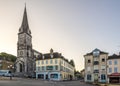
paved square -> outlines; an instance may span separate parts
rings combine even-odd
[[[94,85],[86,84],[84,82],[76,81],[64,81],[58,82],[50,81],[46,81],[31,79],[18,79],[16,80],[1,80],[0,82],[0,86],[92,86]]]

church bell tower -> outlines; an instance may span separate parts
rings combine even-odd
[[[32,49],[32,40],[31,31],[30,31],[28,22],[27,13],[26,7],[25,5],[24,11],[22,23],[19,29],[18,36],[17,49],[17,53],[16,68],[16,72],[18,73],[25,74],[29,74],[33,72],[33,62],[34,64]]]

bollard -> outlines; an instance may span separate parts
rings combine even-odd
[[[12,76],[10,76],[10,80],[12,80]]]

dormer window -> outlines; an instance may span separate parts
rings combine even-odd
[[[100,51],[94,51],[93,54],[94,57],[98,57],[100,53]]]
[[[44,59],[45,57],[43,54],[42,58]]]
[[[49,55],[52,57],[50,58],[53,58],[53,54]]]

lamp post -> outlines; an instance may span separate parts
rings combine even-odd
[[[8,69],[12,72],[13,72],[14,66],[12,65],[8,65]]]
[[[14,69],[14,66],[12,65],[8,65],[8,68],[12,73]],[[10,80],[12,80],[12,74],[10,74]]]

